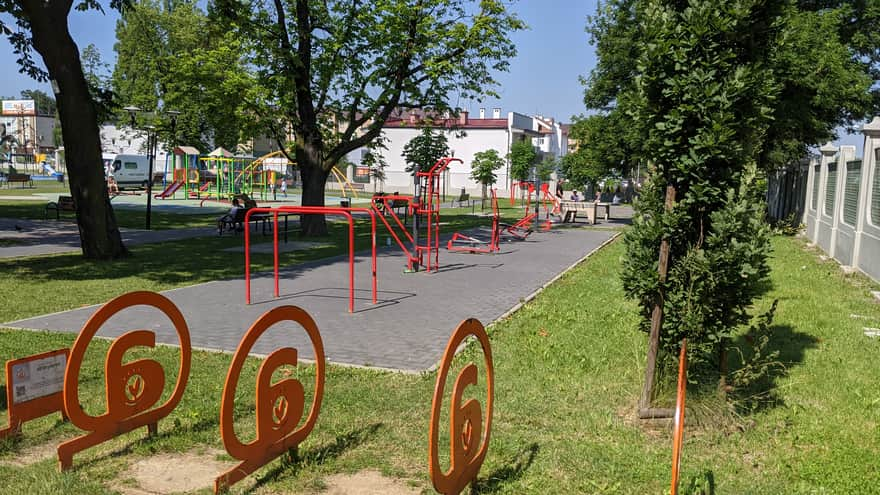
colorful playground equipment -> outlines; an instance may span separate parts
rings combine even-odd
[[[352,184],[346,177],[338,168],[339,167],[334,166],[331,170],[331,172],[339,183],[343,197],[347,198],[351,197],[347,195],[350,193],[355,199],[359,199],[357,192]],[[348,188],[348,193],[346,191],[346,185]]]
[[[481,253],[488,254],[500,250],[499,244],[500,234],[499,212],[496,191],[493,187],[491,190],[492,212],[493,210],[491,236],[489,241],[482,240],[456,232],[447,244],[447,250],[451,251],[473,253]]]

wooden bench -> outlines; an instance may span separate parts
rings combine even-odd
[[[54,210],[55,212],[56,220],[60,220],[60,214],[62,211],[67,212],[76,212],[76,206],[73,197],[69,196],[59,196],[58,201],[56,202],[50,202],[46,205],[44,213],[44,219],[48,219],[49,211]]]
[[[469,193],[462,191],[459,197],[453,200],[453,206],[459,207],[463,205],[468,206],[466,205],[474,206],[474,200],[471,199]]]
[[[584,214],[591,225],[596,223],[597,213],[600,208],[605,208],[605,220],[608,221],[610,212],[610,203],[588,202],[580,201],[562,200],[560,203],[560,212],[564,222],[575,222],[579,213]]]
[[[6,175],[6,181],[7,187],[11,187],[11,183],[20,183],[22,188],[24,188],[26,183],[30,187],[34,187],[33,182],[31,175],[27,174],[15,173],[11,173]]]

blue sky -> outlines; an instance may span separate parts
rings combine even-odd
[[[586,112],[582,100],[583,89],[579,81],[579,76],[588,74],[595,65],[595,54],[585,31],[586,17],[596,11],[596,0],[520,0],[511,7],[530,26],[529,30],[516,33],[512,37],[518,48],[518,54],[511,62],[509,72],[497,75],[501,85],[497,89],[501,99],[481,102],[459,102],[458,106],[469,107],[473,115],[479,107],[501,107],[503,112],[511,111],[549,116],[568,123],[572,116]],[[116,12],[108,9],[105,15],[95,12],[72,12],[70,19],[71,32],[80,49],[91,43],[95,44],[105,61],[112,64],[116,58],[114,52]],[[0,42],[0,66],[3,76],[0,80],[0,96],[18,96],[22,89],[40,89],[51,94],[48,84],[37,83],[19,72],[11,47],[4,37]],[[860,150],[862,145],[860,135],[843,137],[839,144],[856,144]]]

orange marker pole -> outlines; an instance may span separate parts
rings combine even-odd
[[[687,344],[687,340],[683,339],[681,348],[677,389],[676,407],[674,419],[673,449],[672,470],[672,478],[671,495],[677,495],[679,480],[680,462],[683,439],[687,377],[687,356],[686,352]]]

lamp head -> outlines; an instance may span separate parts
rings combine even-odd
[[[123,108],[125,110],[130,113],[130,122],[132,127],[134,127],[137,113],[141,111],[141,108],[131,105]]]

